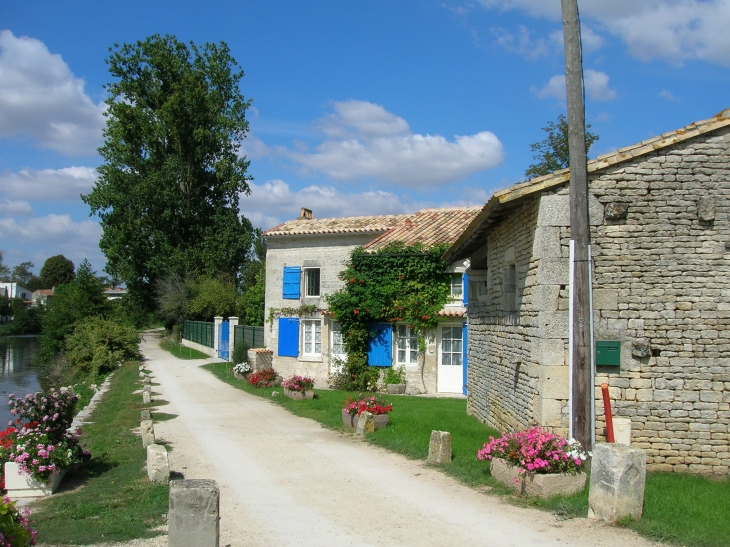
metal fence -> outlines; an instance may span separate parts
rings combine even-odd
[[[264,327],[252,326],[246,326],[236,325],[234,331],[234,343],[236,346],[240,343],[245,343],[250,348],[259,348],[264,347]]]
[[[214,324],[212,323],[196,321],[185,321],[184,325],[183,336],[186,340],[212,348],[214,347]]]

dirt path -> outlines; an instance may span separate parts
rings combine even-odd
[[[178,417],[155,425],[158,437],[172,444],[171,469],[189,478],[216,479],[221,492],[221,547],[286,545],[309,546],[509,546],[615,546],[638,547],[652,544],[630,532],[582,519],[558,521],[548,513],[515,507],[462,485],[432,468],[370,445],[350,436],[326,430],[313,421],[297,417],[267,400],[254,397],[221,382],[200,367],[201,361],[179,361],[157,347],[157,340],[148,334],[141,348],[158,385],[153,390],[170,403],[159,409]],[[134,545],[161,545],[158,540]]]

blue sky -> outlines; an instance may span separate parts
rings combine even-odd
[[[560,0],[379,0],[194,2],[190,1],[6,1],[0,21],[0,245],[6,266],[30,259],[38,271],[47,257],[62,253],[78,264],[86,256],[99,271],[106,263],[97,246],[101,228],[78,197],[93,187],[103,124],[104,84],[110,81],[105,61],[112,44],[137,41],[157,32],[197,43],[225,41],[246,74],[240,85],[244,95],[254,100],[248,115],[251,133],[242,145],[251,161],[251,194],[241,198],[241,212],[263,229],[297,216],[301,206],[312,208],[316,217],[401,213],[434,206],[483,204],[493,192],[520,181],[532,159],[529,144],[544,139],[542,127],[565,111]],[[710,117],[730,106],[730,0],[579,0],[583,32],[587,121],[600,138],[591,151],[592,157]]]

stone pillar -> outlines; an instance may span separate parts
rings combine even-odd
[[[364,435],[367,433],[371,433],[375,431],[374,422],[374,418],[372,413],[368,412],[362,412],[359,417],[356,430],[356,435]]]
[[[170,470],[167,450],[163,445],[151,444],[147,446],[147,469],[148,479],[152,482],[158,484],[163,484],[169,482]]]
[[[615,522],[627,516],[636,519],[641,518],[643,507],[646,467],[646,454],[644,450],[618,444],[598,443],[593,447],[591,469],[588,517],[603,520],[610,523]]]
[[[213,348],[215,353],[214,352],[214,357],[218,357],[219,343],[219,334],[220,330],[223,320],[223,316],[214,316],[214,344]]]
[[[437,464],[450,463],[452,458],[452,441],[451,434],[448,432],[434,430],[431,434],[429,446],[429,453],[426,462],[428,463]]]
[[[140,427],[141,435],[143,446],[145,448],[155,443],[156,439],[155,440],[154,426],[152,420],[143,420]]]
[[[235,327],[238,326],[239,321],[238,317],[233,316],[229,318],[229,348],[230,352],[229,355],[231,362],[233,359],[233,353],[235,345]]]
[[[175,480],[170,482],[168,522],[169,523],[168,538],[168,547],[219,547],[219,490],[216,482],[212,480]]]
[[[151,401],[151,396],[149,391],[143,391],[142,395],[143,403],[144,404],[149,404]]]
[[[141,413],[141,420],[150,420],[151,418],[151,413],[149,409],[145,410],[142,410]]]

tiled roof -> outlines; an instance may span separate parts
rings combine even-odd
[[[469,207],[462,207],[427,209],[422,210],[400,221],[392,229],[365,245],[365,250],[374,251],[395,242],[401,242],[407,245],[415,243],[421,243],[427,246],[443,243],[450,243],[456,240],[463,231],[481,210],[482,206],[473,206]]]
[[[437,316],[442,317],[464,317],[466,314],[466,308],[460,308],[458,309],[443,309],[436,313]]]
[[[494,194],[467,228],[445,254],[445,260],[452,261],[468,257],[482,242],[482,236],[492,221],[526,196],[567,183],[570,179],[570,170],[565,168],[544,176],[534,178],[526,182],[519,183]],[[587,162],[588,173],[596,172],[641,156],[673,145],[711,131],[730,126],[730,107],[709,119],[698,121],[684,127],[598,157]]]
[[[412,215],[384,215],[382,216],[372,216],[311,219],[296,219],[285,222],[267,231],[263,235],[267,237],[318,234],[325,234],[368,233],[377,234],[387,231],[397,223]]]

